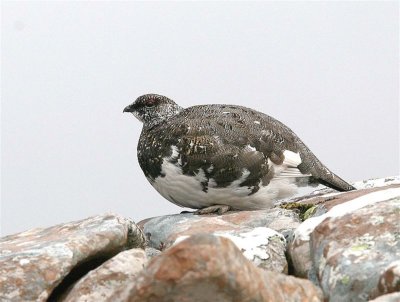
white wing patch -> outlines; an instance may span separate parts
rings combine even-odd
[[[283,151],[284,159],[283,165],[286,165],[290,167],[297,167],[302,161],[300,155],[300,153],[295,153],[291,151],[287,150]]]
[[[300,153],[295,153],[291,151],[287,150],[286,149],[283,153],[284,157],[284,161],[281,165],[277,165],[268,159],[268,161],[269,167],[273,167],[274,171],[274,176],[272,180],[277,179],[289,178],[300,177],[308,177],[312,175],[310,174],[305,174],[301,173],[297,166],[302,163],[301,156],[300,158]]]
[[[248,152],[256,151],[256,148],[252,146],[249,144],[245,146],[244,149],[247,153]]]

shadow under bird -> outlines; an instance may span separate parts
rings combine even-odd
[[[143,127],[137,149],[139,164],[149,182],[162,196],[178,206],[198,209],[195,213],[204,214],[216,212],[220,214],[230,210],[254,210],[271,208],[275,202],[295,195],[301,187],[315,185],[319,183],[340,191],[349,191],[355,188],[329,170],[287,126],[272,117],[252,109],[235,105],[224,105],[218,104],[193,106],[188,108],[183,108],[167,97],[155,94],[147,94],[137,98],[135,102],[125,108],[122,112],[130,112],[143,123]]]

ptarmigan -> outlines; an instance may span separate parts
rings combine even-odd
[[[183,108],[167,97],[155,94],[148,94],[138,97],[135,102],[126,107],[123,111],[133,113],[143,124],[137,150],[139,163],[146,177],[157,191],[164,197],[176,205],[196,209],[198,214],[217,212],[221,214],[229,210],[253,210],[271,208],[276,201],[295,195],[300,187],[319,183],[340,191],[347,191],[355,189],[323,165],[301,140],[285,125],[272,117],[252,109],[235,105],[201,105]]]

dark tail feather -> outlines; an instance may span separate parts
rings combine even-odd
[[[330,174],[324,175],[324,177],[318,179],[320,183],[326,186],[334,189],[341,192],[346,191],[356,190],[357,189],[336,175],[332,173]]]

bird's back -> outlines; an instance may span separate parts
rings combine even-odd
[[[139,162],[142,168],[150,179],[154,179],[162,174],[162,163],[168,158],[170,162],[180,166],[184,175],[198,177],[202,183],[205,193],[210,186],[224,188],[243,178],[239,186],[246,186],[252,190],[250,194],[257,192],[261,186],[266,185],[277,177],[291,177],[296,178],[306,176],[311,180],[316,180],[325,185],[341,191],[351,190],[353,187],[327,169],[297,136],[297,135],[281,122],[267,115],[252,109],[235,105],[200,105],[187,108],[153,127],[142,132],[138,147]],[[244,179],[244,170],[246,174]]]

